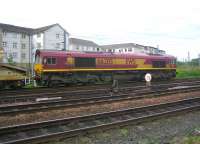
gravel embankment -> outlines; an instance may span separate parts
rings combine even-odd
[[[60,142],[51,142],[47,144],[184,144],[187,140],[187,136],[193,136],[200,137],[200,111],[196,111],[198,112],[193,112],[176,116],[177,117],[171,117],[163,119],[152,121],[154,122],[148,122],[137,125],[128,126],[116,129],[94,133],[92,134],[87,134],[83,136],[80,136],[67,139]],[[195,143],[190,143],[193,144],[200,144],[199,138]]]
[[[50,110],[46,112],[39,112],[27,114],[22,114],[15,116],[1,116],[0,119],[0,126],[12,125],[40,121],[48,120],[53,119],[63,118],[76,116],[92,114],[99,112],[112,111],[121,109],[132,108],[136,107],[149,105],[162,103],[175,101],[191,97],[195,97],[200,95],[200,91],[196,92],[194,92],[179,94],[175,94],[168,96],[159,97],[155,98],[150,98],[137,100],[117,102],[113,102],[108,104],[103,104],[93,105],[75,108],[62,109],[58,110]]]

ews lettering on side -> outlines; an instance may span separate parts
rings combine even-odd
[[[127,58],[126,60],[126,64],[129,65],[136,65],[135,60],[132,58]]]
[[[98,64],[113,64],[112,58],[101,58],[97,60]]]

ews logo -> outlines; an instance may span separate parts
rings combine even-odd
[[[127,58],[126,60],[126,64],[131,65],[135,65],[136,64],[134,59],[132,58]]]

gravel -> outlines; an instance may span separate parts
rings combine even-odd
[[[89,114],[93,114],[99,112],[111,111],[123,109],[131,108],[148,105],[163,103],[167,102],[171,102],[183,99],[192,97],[196,97],[200,95],[200,91],[196,91],[197,92],[174,94],[167,96],[160,97],[154,98],[149,98],[137,100],[128,101],[112,102],[108,104],[96,104],[88,106],[84,106],[76,108],[70,108],[55,110],[51,110],[44,112],[37,112],[33,113],[21,114],[14,116],[1,116],[0,119],[0,127],[3,126],[20,124],[48,120],[70,117],[87,115]]]
[[[176,116],[177,117],[170,117],[166,119],[155,120],[155,121],[143,123],[136,125],[128,126],[114,129],[106,131],[103,131],[91,134],[88,134],[67,139],[63,140],[59,142],[51,142],[47,144],[183,144],[185,141],[187,136],[190,135],[196,135],[200,136],[199,132],[197,135],[197,131],[200,131],[200,111],[196,111],[198,112],[193,112]],[[198,142],[194,144],[200,144],[200,141],[198,141]]]

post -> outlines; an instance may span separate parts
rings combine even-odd
[[[198,54],[198,59],[199,65],[200,67],[200,54]]]
[[[112,88],[115,89],[119,89],[118,82],[119,81],[114,79],[113,81]]]
[[[37,85],[36,80],[33,80],[33,86],[36,87],[37,87]]]
[[[115,80],[114,78],[110,92],[111,97],[113,94],[113,93],[117,93],[119,90],[118,80]]]

